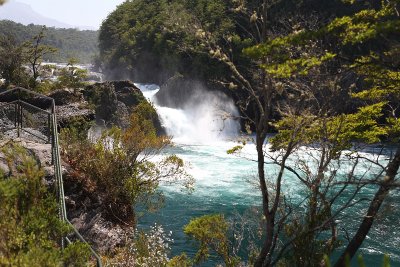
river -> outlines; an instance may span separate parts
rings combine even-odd
[[[254,143],[248,141],[240,156],[226,154],[227,150],[237,145],[239,139],[251,139],[251,136],[244,136],[239,133],[239,122],[225,114],[239,114],[231,101],[207,95],[202,103],[191,103],[184,109],[175,109],[158,106],[154,103],[163,124],[169,135],[173,136],[174,145],[164,153],[175,154],[183,159],[189,165],[187,170],[195,179],[195,190],[192,194],[182,191],[180,187],[165,185],[161,187],[165,195],[165,205],[159,211],[145,215],[139,219],[138,229],[146,229],[155,223],[162,225],[167,232],[172,231],[172,256],[178,255],[183,252],[193,257],[196,252],[196,244],[185,235],[182,229],[192,218],[208,214],[223,213],[229,220],[246,221],[246,216],[261,216],[258,212],[261,202],[260,192],[256,185],[257,178],[256,174],[257,168],[255,160],[256,154]],[[388,254],[391,259],[392,266],[400,266],[400,230],[398,226],[400,222],[400,191],[393,192],[384,205],[376,227],[369,234],[360,251],[368,266],[381,266],[383,254]],[[284,178],[283,191],[292,203],[300,203],[304,198],[304,189],[295,177],[288,175]],[[350,234],[356,229],[360,219],[366,208],[366,202],[361,205],[357,205],[343,213],[338,219],[344,222]],[[159,90],[159,86],[137,84],[147,98],[152,100],[155,93]],[[370,197],[375,192],[375,188],[365,188],[360,195]],[[241,256],[246,257],[248,242],[245,240],[240,251]],[[215,257],[200,266],[214,266],[219,262]],[[375,154],[366,150],[365,156],[373,158]],[[273,172],[277,170],[271,167],[266,172]],[[334,253],[333,258],[339,256]]]

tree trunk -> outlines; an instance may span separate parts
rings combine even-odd
[[[263,129],[264,125],[261,123],[257,130],[256,144],[258,157],[258,173],[263,202],[263,215],[265,216],[266,224],[265,223],[266,230],[266,234],[265,239],[263,245],[254,265],[256,267],[269,266],[267,259],[270,252],[273,241],[274,235],[274,214],[271,214],[269,210],[269,202],[268,189],[266,184],[265,175],[265,168],[264,148],[263,150],[264,142],[266,137],[264,133],[266,129]],[[262,119],[259,120],[262,121]]]
[[[351,259],[355,254],[359,248],[362,244],[372,225],[381,205],[391,189],[391,186],[394,181],[400,165],[400,149],[398,147],[394,158],[389,162],[385,177],[374,197],[374,198],[370,204],[367,214],[364,218],[356,233],[348,245],[345,250],[335,264],[334,267],[345,267],[345,260],[347,256]]]

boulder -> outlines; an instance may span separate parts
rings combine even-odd
[[[83,212],[77,217],[73,218],[71,221],[75,227],[85,238],[93,247],[97,251],[101,254],[107,255],[112,254],[116,252],[116,248],[124,246],[126,242],[127,231],[122,228],[121,225],[115,224],[105,219],[102,215],[102,211],[99,207],[98,209],[90,210]],[[86,205],[90,202],[86,201]]]
[[[128,108],[122,106],[125,105],[119,101],[118,101],[114,86],[108,82],[104,83],[99,83],[89,87],[87,87],[91,89],[84,91],[90,93],[88,100],[94,104],[95,108],[96,122],[101,125],[101,120],[106,125],[110,124],[114,124],[120,126],[119,123],[120,121],[118,111],[122,111]]]

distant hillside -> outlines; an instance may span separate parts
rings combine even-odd
[[[27,25],[31,23],[39,25],[46,25],[51,27],[62,28],[73,28],[73,26],[67,24],[53,19],[48,18],[36,12],[32,9],[30,5],[23,3],[12,1],[7,1],[0,9],[0,20],[9,20],[13,21]]]
[[[98,31],[89,31],[91,30],[80,31],[76,29],[59,29],[51,27],[52,28],[47,28],[45,42],[47,44],[55,47],[59,50],[53,55],[49,55],[44,59],[53,62],[67,62],[70,57],[78,58],[81,63],[90,63],[95,55],[98,54]],[[21,43],[30,39],[41,31],[42,26],[30,24],[27,26],[7,20],[2,20],[0,23],[0,35],[14,36],[17,41]]]

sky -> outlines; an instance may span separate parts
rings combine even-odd
[[[16,1],[28,4],[37,12],[44,16],[75,26],[89,26],[98,29],[101,23],[107,16],[111,12],[120,4],[126,0],[13,0]]]

